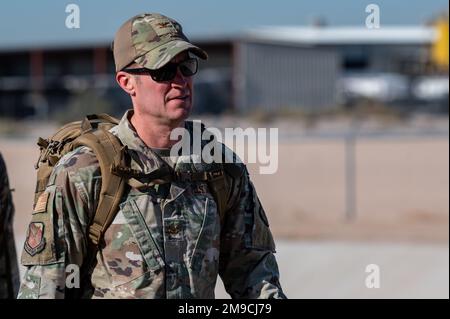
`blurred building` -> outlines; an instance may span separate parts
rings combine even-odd
[[[197,39],[196,43],[208,51],[211,59],[201,63],[195,86],[195,111],[199,113],[218,113],[231,109],[243,113],[259,110],[276,111],[287,108],[293,108],[309,111],[317,111],[335,108],[340,103],[347,103],[359,98],[374,98],[386,103],[402,100],[425,100],[448,98],[448,18],[431,25],[420,27],[384,27],[376,29],[316,26],[306,27],[270,27],[253,30],[234,37],[220,37]],[[119,114],[130,107],[129,97],[115,84],[113,58],[108,43],[50,47],[0,48],[0,115],[17,118],[32,116],[44,118],[59,111],[65,111],[69,105],[91,101],[95,105],[99,99],[109,112]],[[92,106],[86,105],[87,110],[99,111]]]
[[[120,114],[132,105],[129,96],[122,91],[114,80],[115,70],[113,58],[108,42],[92,45],[71,45],[12,48],[0,48],[0,115],[4,117],[23,118],[36,115],[40,118],[47,118],[49,114],[63,111],[75,101],[84,101],[94,95],[108,106],[106,110],[112,113]],[[209,39],[199,44],[211,54],[206,70],[202,65],[196,83],[196,112],[220,112],[229,107],[231,84],[230,68],[232,55],[232,40],[225,39],[218,41]],[[95,111],[92,105],[85,108]]]
[[[350,104],[362,99],[372,99],[387,104],[399,104],[414,105],[417,96],[414,92],[419,77],[425,79],[429,76],[434,76],[434,82],[428,82],[433,86],[438,83],[439,90],[433,98],[448,100],[448,90],[442,90],[442,82],[448,83],[448,30],[447,34],[447,52],[442,39],[445,35],[445,23],[441,22],[439,26],[409,27],[383,27],[379,29],[371,29],[360,27],[269,27],[251,31],[237,45],[238,64],[235,74],[236,92],[236,106],[243,110],[259,108],[274,110],[286,107],[307,110],[319,110],[335,108],[339,104]],[[445,72],[445,56],[447,63]]]

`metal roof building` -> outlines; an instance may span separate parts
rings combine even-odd
[[[429,53],[429,48],[438,36],[436,28],[423,26],[383,27],[379,29],[370,29],[358,27],[321,27],[275,26],[255,29],[233,36],[219,36],[193,40],[208,51],[210,58],[206,63],[200,60],[200,71],[196,78],[196,111],[217,113],[230,108],[242,113],[262,110],[273,112],[290,107],[310,111],[319,111],[336,107],[339,98],[337,82],[347,74],[393,73],[408,76],[422,75]],[[18,48],[0,47],[0,114],[15,117],[49,113],[66,108],[73,96],[87,88],[92,89],[110,101],[118,111],[129,106],[129,98],[116,85],[114,79],[114,64],[108,43],[93,43],[56,45],[35,44]]]
[[[420,73],[430,46],[437,37],[436,30],[430,27],[384,27],[380,29],[371,29],[359,27],[265,27],[249,31],[236,43],[234,72],[235,96],[234,104],[237,109],[245,112],[257,109],[272,111],[285,108],[298,108],[308,111],[313,111],[334,108],[337,103],[337,83],[339,78],[348,73],[395,73],[408,75]]]

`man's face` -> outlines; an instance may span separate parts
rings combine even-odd
[[[192,77],[185,77],[178,68],[177,73],[173,80],[162,82],[155,82],[149,74],[135,75],[135,94],[132,98],[134,106],[136,110],[136,114],[143,114],[154,117],[165,123],[172,123],[182,121],[188,117],[191,111],[193,96],[193,82]],[[182,52],[173,58],[170,62],[178,63],[189,58],[187,52]]]

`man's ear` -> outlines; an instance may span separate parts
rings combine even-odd
[[[135,92],[135,88],[136,82],[133,77],[129,74],[125,72],[121,71],[120,71],[116,73],[116,80],[119,85],[124,91],[130,95],[134,96]]]

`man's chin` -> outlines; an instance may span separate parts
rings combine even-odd
[[[188,118],[190,114],[191,108],[189,107],[179,107],[172,111],[170,115],[170,119],[174,121],[182,121]]]
[[[180,120],[178,121],[180,121],[184,120],[189,117],[189,116],[191,112],[191,104],[189,100],[185,101],[179,100],[170,100],[166,105],[166,111],[168,112],[169,118],[174,121]]]

